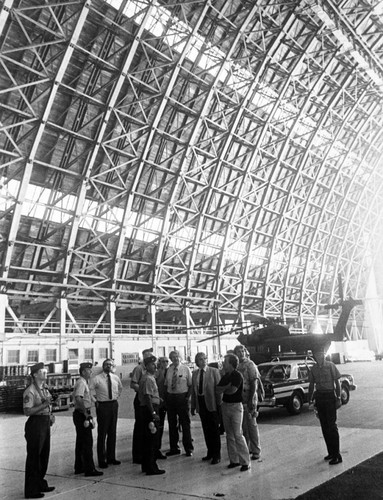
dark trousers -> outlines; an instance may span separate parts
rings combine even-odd
[[[206,406],[205,399],[203,396],[198,396],[199,410],[199,415],[201,420],[204,437],[207,448],[207,456],[213,458],[220,459],[221,453],[220,425],[220,419],[218,411],[209,411]]]
[[[25,470],[25,487],[24,489],[25,497],[33,496],[42,492],[48,487],[48,482],[44,479],[47,469],[49,460],[50,448],[50,419],[49,415],[39,416],[29,416],[25,426],[25,437],[27,445],[27,454]]]
[[[324,393],[316,392],[315,398],[317,410],[322,430],[323,436],[324,437],[329,455],[336,457],[339,455],[339,434],[337,424],[336,398],[333,392]]]
[[[116,435],[118,412],[118,401],[112,401],[110,402],[99,402],[96,410],[98,427],[97,450],[98,461],[99,465],[116,459],[115,451],[116,445]]]
[[[187,392],[182,394],[167,394],[167,407],[169,430],[170,449],[174,451],[179,449],[179,442],[178,421],[182,429],[182,441],[185,451],[186,452],[194,450],[191,434],[191,424],[189,406],[189,400],[187,397]]]
[[[158,470],[158,466],[156,460],[156,456],[158,449],[158,429],[154,434],[150,431],[149,426],[150,422],[153,422],[153,419],[149,409],[145,406],[146,407],[140,407],[140,411],[142,427],[141,441],[142,463],[141,467],[143,472],[154,472]],[[154,411],[157,411],[156,407]]]
[[[85,415],[76,409],[73,414],[73,419],[76,430],[75,459],[74,469],[76,473],[82,472],[87,473],[92,472],[95,468],[93,457],[93,436],[91,427],[84,427],[84,423],[86,419]]]
[[[158,409],[158,413],[160,420],[157,428],[158,432],[158,437],[157,441],[158,447],[158,451],[160,451],[162,446],[162,438],[164,429],[166,413],[167,413],[166,406],[163,404],[161,404]]]
[[[134,463],[142,463],[142,451],[141,446],[142,438],[143,426],[141,418],[141,409],[138,397],[138,392],[134,399],[134,415],[135,419],[133,431],[132,448],[132,457]]]

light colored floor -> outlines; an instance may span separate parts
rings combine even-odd
[[[70,413],[63,415],[56,413],[56,423],[52,429],[51,453],[47,481],[57,489],[52,493],[46,494],[46,498],[65,500],[106,500],[128,499],[137,500],[163,500],[214,499],[221,498],[240,500],[265,500],[292,499],[339,474],[381,451],[383,431],[379,429],[340,428],[344,464],[331,467],[322,459],[326,453],[317,420],[313,416],[312,425],[287,425],[280,426],[262,422],[260,426],[263,453],[260,461],[252,461],[250,472],[239,473],[239,469],[227,470],[228,463],[225,436],[222,437],[222,462],[214,466],[200,460],[206,452],[198,417],[193,418],[192,424],[195,452],[191,458],[182,455],[159,461],[160,467],[166,469],[166,474],[159,476],[146,476],[140,472],[140,466],[131,463],[131,442],[133,419],[119,418],[117,456],[123,463],[119,466],[110,466],[101,478],[87,478],[73,474],[75,432]],[[23,499],[25,448],[23,433],[25,417],[21,415],[0,415],[0,499],[5,500]],[[168,436],[165,432],[163,450],[167,449]]]

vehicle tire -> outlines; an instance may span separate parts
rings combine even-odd
[[[348,403],[350,398],[350,394],[349,389],[347,386],[348,385],[342,385],[341,388],[341,399],[342,405],[344,405]]]
[[[297,415],[301,413],[301,411],[303,404],[302,397],[298,392],[294,392],[290,398],[290,399],[286,406],[289,413],[293,415]]]

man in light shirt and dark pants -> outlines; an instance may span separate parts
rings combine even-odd
[[[99,468],[107,468],[108,464],[115,465],[122,463],[116,459],[115,451],[116,445],[116,433],[118,414],[118,399],[122,391],[122,384],[120,378],[112,372],[113,363],[111,359],[106,359],[103,363],[103,372],[93,378],[91,385],[91,389],[96,401],[96,412],[98,425],[97,451]]]
[[[191,424],[189,403],[191,394],[192,382],[192,377],[190,369],[185,365],[181,363],[180,356],[178,351],[173,351],[168,355],[172,363],[167,370],[165,381],[167,410],[168,416],[169,429],[170,451],[166,453],[167,456],[180,455],[178,425],[177,416],[182,430],[182,440],[186,456],[191,457],[194,449],[191,434]]]

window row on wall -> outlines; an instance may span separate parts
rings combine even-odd
[[[58,350],[55,348],[47,348],[43,349],[28,349],[26,356],[26,364],[31,364],[39,362],[49,363],[58,361]],[[85,348],[83,349],[68,349],[68,360],[80,360],[94,361],[94,348]],[[9,365],[14,364],[24,364],[24,360],[21,359],[21,349],[7,349],[6,363]],[[108,348],[98,348],[98,359],[103,360],[108,357]]]

